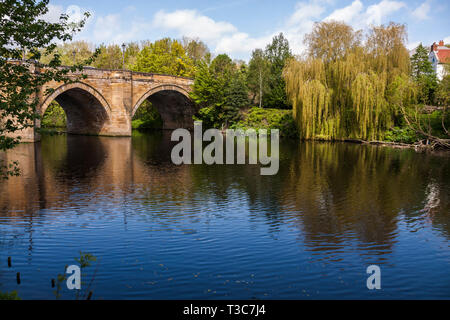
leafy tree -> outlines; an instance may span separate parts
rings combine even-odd
[[[286,63],[292,56],[288,41],[281,32],[280,34],[274,37],[271,44],[268,45],[265,50],[265,54],[266,58],[269,63],[270,72],[270,76],[268,80],[268,89],[262,98],[265,102],[265,107],[286,109],[291,107],[286,95],[286,84],[282,74]]]
[[[67,15],[63,14],[57,23],[46,22],[41,17],[48,12],[48,0],[37,1],[33,0],[18,1],[14,0],[2,0],[0,7],[0,132],[0,150],[5,151],[12,148],[20,142],[20,131],[34,126],[34,121],[38,117],[35,111],[38,103],[36,93],[42,85],[51,81],[66,82],[70,81],[66,75],[72,71],[81,70],[83,66],[79,65],[70,68],[58,68],[61,64],[60,56],[56,51],[56,41],[70,41],[75,33],[83,27],[85,20],[78,23],[69,23]],[[1,162],[0,167],[0,172],[3,177],[10,175],[18,174],[17,162],[8,164]],[[42,72],[33,72],[40,67],[39,62],[42,56],[42,52],[46,55],[52,57],[47,66]],[[24,57],[26,51],[30,60],[20,62]],[[85,63],[90,64],[91,60]]]
[[[220,118],[227,128],[230,123],[233,123],[239,120],[239,112],[240,110],[249,106],[248,90],[246,84],[245,73],[240,70],[235,73],[232,77],[229,85],[225,91],[225,95],[224,104],[222,108],[222,113]]]
[[[219,76],[222,80],[227,81],[230,77],[232,73],[235,69],[236,67],[231,58],[226,54],[219,54],[218,56],[214,58],[211,64],[211,68],[213,73],[217,76]]]
[[[60,54],[61,64],[65,66],[71,66],[83,63],[91,57],[95,51],[94,46],[86,41],[76,41],[62,44],[57,46],[54,53],[47,55],[43,54],[40,60],[41,63],[45,64],[49,64],[53,58],[55,53]]]
[[[135,65],[137,61],[137,57],[140,51],[140,47],[138,43],[134,42],[133,42],[126,44],[125,55],[125,67],[128,71],[129,70],[131,69],[133,65]]]
[[[329,62],[343,57],[347,51],[356,46],[360,45],[361,38],[362,34],[361,31],[356,31],[350,26],[343,22],[331,21],[324,22],[316,22],[313,27],[312,31],[306,35],[304,41],[308,48],[308,56],[321,59],[325,62]]]
[[[206,107],[209,105],[215,105],[220,104],[222,93],[218,79],[214,75],[209,65],[205,62],[201,62],[197,69],[193,86],[193,90],[190,94],[191,99],[198,105],[201,107]]]
[[[416,48],[416,52],[412,55],[411,60],[412,75],[414,79],[417,83],[419,87],[419,94],[418,98],[420,103],[429,104],[433,104],[435,99],[435,95],[438,85],[436,74],[433,69],[432,65],[428,57],[428,51],[422,44],[418,44],[420,45]]]
[[[288,63],[284,73],[287,83],[288,94],[293,104],[293,114],[299,128],[301,138],[310,139],[332,139],[355,138],[368,140],[381,139],[387,129],[393,127],[400,109],[407,108],[414,102],[414,89],[409,78],[409,55],[405,45],[405,27],[401,25],[390,24],[386,26],[373,27],[367,37],[364,47],[347,48],[343,53],[341,45],[332,46],[331,52],[318,56],[314,48],[309,48],[310,56],[299,59],[291,59]],[[346,36],[334,36],[338,39],[350,37]],[[343,32],[347,33],[351,29],[343,28]]]
[[[210,59],[210,51],[206,44],[202,41],[196,38],[196,39],[189,38],[187,37],[183,37],[182,41],[183,47],[188,57],[191,59],[195,66],[196,66],[204,59]]]
[[[100,53],[99,54],[93,65],[95,68],[106,69],[122,69],[123,65],[123,55],[121,47],[118,45],[111,45],[105,46],[103,43],[99,48]]]
[[[438,87],[436,91],[436,97],[437,103],[445,108],[449,106],[450,104],[450,75],[446,75],[439,83]]]
[[[256,97],[258,98],[259,107],[262,107],[263,103],[262,97],[267,93],[268,89],[268,81],[270,74],[269,63],[261,49],[257,49],[252,52],[251,59],[249,63],[247,80],[249,89],[251,93],[252,97],[252,103],[255,103]]]
[[[387,25],[374,26],[370,29],[366,39],[365,48],[370,57],[370,67],[378,74],[386,73],[387,78],[386,81],[390,83],[398,76],[401,76],[405,73],[410,73],[410,65],[409,52],[404,44],[407,42],[407,31],[405,25],[391,22]]]
[[[136,64],[132,68],[132,70],[141,72],[158,73],[179,76],[192,76],[194,73],[194,65],[191,59],[187,55],[182,45],[179,41],[168,38],[163,38],[165,39],[158,40],[153,43],[149,43],[145,44],[143,49],[139,53],[136,60]]]
[[[205,127],[214,127],[219,128],[223,126],[229,126],[237,120],[240,109],[248,106],[248,92],[246,82],[245,67],[238,68],[226,54],[218,55],[209,65],[206,61],[202,61],[198,67],[192,91],[190,95],[193,101],[201,108],[197,118],[203,121]]]

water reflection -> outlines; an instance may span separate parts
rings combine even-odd
[[[436,248],[422,243],[423,238],[432,235],[439,246],[440,259],[434,268],[441,268],[450,264],[448,245],[450,238],[450,157],[445,154],[418,154],[412,151],[339,143],[299,143],[285,140],[280,147],[280,170],[276,176],[261,176],[259,165],[174,166],[170,160],[170,131],[148,134],[135,132],[133,138],[86,137],[61,135],[44,137],[41,143],[20,145],[10,153],[1,155],[7,160],[19,160],[23,175],[0,183],[0,259],[15,250],[20,255],[18,242],[28,239],[27,256],[33,256],[33,238],[43,239],[50,234],[53,242],[48,246],[57,246],[59,241],[68,245],[87,239],[123,258],[130,254],[119,239],[132,246],[134,254],[144,256],[147,249],[155,247],[157,238],[148,239],[148,233],[163,238],[168,253],[182,255],[187,250],[199,254],[193,265],[212,274],[226,268],[240,272],[249,268],[260,272],[267,280],[258,285],[279,287],[272,297],[299,298],[298,292],[289,291],[293,287],[273,276],[282,274],[304,282],[319,283],[318,274],[311,271],[301,274],[293,272],[306,263],[325,262],[334,270],[353,263],[358,255],[364,261],[392,264],[399,252],[405,255],[414,253],[416,245],[427,256],[436,254]],[[132,297],[148,297],[148,291],[129,289]],[[115,265],[114,276],[129,277],[127,270]],[[231,297],[252,297],[245,294],[236,294],[232,289],[223,291]],[[178,271],[185,284],[193,285],[183,271]],[[55,231],[58,226],[69,232],[64,238]],[[83,233],[95,224],[97,233]],[[361,297],[361,288],[354,288],[354,297]],[[172,289],[162,287],[161,292],[169,296]],[[174,265],[183,262],[172,256]],[[217,257],[217,250],[229,255]],[[110,254],[111,263],[119,258]],[[192,236],[192,242],[186,241],[186,236]],[[107,287],[100,286],[100,291],[107,291]],[[245,249],[253,252],[245,255]],[[261,259],[269,264],[261,265]],[[450,274],[446,278],[450,284]]]

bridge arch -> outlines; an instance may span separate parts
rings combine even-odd
[[[194,105],[189,96],[189,92],[184,88],[180,86],[171,84],[163,84],[152,88],[140,97],[132,109],[131,118],[133,118],[136,112],[143,102],[147,100],[151,102],[160,114],[163,121],[163,129],[192,128],[193,124],[192,116],[194,115],[195,111]]]
[[[58,102],[65,112],[67,119],[67,130],[69,133],[84,134],[99,134],[111,119],[111,107],[101,93],[91,86],[81,82],[76,82],[62,85],[52,92],[44,101],[40,109],[40,115],[43,116],[50,104],[54,101]]]

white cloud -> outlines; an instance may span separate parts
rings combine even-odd
[[[216,53],[225,53],[230,54],[237,53],[250,54],[254,49],[259,48],[263,48],[270,42],[272,38],[275,34],[270,35],[257,38],[250,37],[247,33],[238,32],[229,36],[223,37],[218,41],[214,51]]]
[[[410,51],[415,49],[421,42],[420,41],[416,41],[414,42],[408,43],[406,47],[407,47],[408,51],[409,49]]]
[[[97,18],[94,25],[93,36],[96,41],[102,42],[107,41],[105,42],[110,42],[121,30],[120,15],[116,14],[112,14],[105,16],[101,16]]]
[[[420,20],[425,20],[429,18],[428,14],[431,7],[428,1],[426,1],[424,2],[412,12],[413,17],[414,17]]]
[[[195,10],[178,10],[171,12],[160,11],[155,14],[153,21],[153,26],[165,30],[171,30],[176,32],[178,36],[186,36],[194,38],[199,38],[206,42],[211,47],[215,53],[241,54],[248,55],[253,49],[262,48],[269,42],[273,35],[252,38],[248,33],[240,32],[235,26],[230,23],[222,21],[216,21],[211,18],[204,15]]]
[[[293,53],[298,54],[304,51],[305,47],[303,41],[304,35],[312,30],[315,21],[319,21],[326,10],[326,6],[331,2],[329,1],[310,0],[306,2],[300,2],[296,4],[295,9],[291,16],[287,20],[285,26],[276,33],[283,32],[290,44]]]
[[[378,25],[384,22],[387,17],[402,8],[406,7],[406,3],[395,1],[383,0],[376,4],[371,5],[364,10],[364,4],[359,0],[354,0],[349,6],[335,10],[327,17],[323,20],[331,20],[342,21],[351,25],[357,29],[364,29],[371,25]]]
[[[395,1],[384,0],[379,3],[374,5],[369,6],[366,11],[366,24],[370,25],[371,24],[378,25],[382,23],[384,18],[404,7],[406,7],[406,3]]]
[[[152,27],[151,23],[136,19],[130,19],[131,21],[127,23],[127,19],[123,19],[122,14],[111,14],[109,15],[97,17],[95,21],[80,34],[79,38],[96,43],[115,44],[121,44],[125,42],[137,41],[146,39],[149,32],[151,31]]]
[[[181,35],[185,35],[189,37],[197,37],[206,41],[217,41],[226,34],[235,33],[238,31],[236,27],[227,22],[217,22],[210,18],[199,13],[195,10],[178,10],[173,12],[168,13],[164,11],[160,11],[155,14],[153,22],[154,26],[158,28],[173,30],[177,31]]]
[[[67,14],[68,16],[68,22],[78,22],[84,19],[84,12],[87,10],[84,10],[78,6],[74,5],[69,5],[64,11],[64,7],[60,5],[55,5],[49,4],[48,7],[48,12],[44,15],[41,17],[45,20],[49,22],[54,23],[58,22],[62,14]],[[91,17],[92,19],[92,14]]]
[[[309,2],[301,2],[296,4],[296,7],[294,12],[288,20],[287,26],[296,26],[304,24],[312,19],[318,19],[324,12],[326,8],[320,2],[316,1],[311,1]]]
[[[363,8],[363,4],[358,0],[357,0],[353,2],[349,6],[339,9],[338,9],[333,12],[327,17],[323,20],[329,20],[342,21],[348,23],[350,23],[358,19],[362,14]]]

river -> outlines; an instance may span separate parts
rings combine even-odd
[[[93,291],[93,299],[337,299],[450,298],[450,158],[448,154],[422,154],[409,150],[341,143],[282,141],[280,145],[280,169],[276,176],[261,176],[259,165],[173,165],[170,158],[172,143],[168,132],[146,133],[134,132],[132,138],[97,137],[64,135],[46,136],[37,144],[22,144],[1,157],[19,161],[23,175],[0,182],[0,292],[17,290],[21,299],[56,299],[50,280],[64,273],[65,266],[75,264],[80,251],[92,253],[98,259],[83,271],[82,288]],[[368,265],[378,265],[381,270],[381,290],[369,290],[366,285]],[[63,285],[60,298],[71,299],[76,295]],[[16,272],[21,273],[21,284],[16,283]],[[12,267],[7,266],[7,257],[12,257]]]

